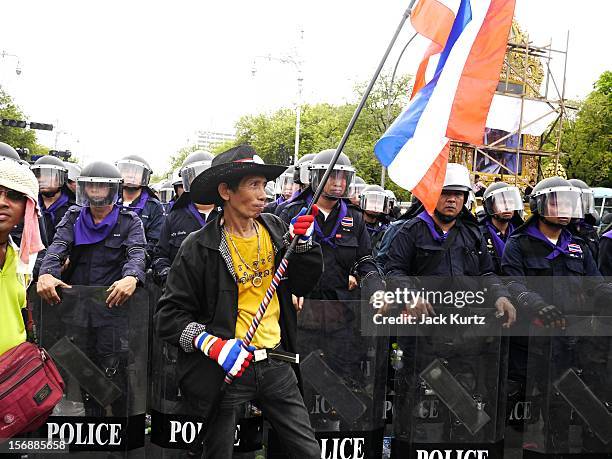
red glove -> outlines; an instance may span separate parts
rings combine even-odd
[[[318,213],[318,206],[313,205],[311,214],[306,215],[306,207],[303,207],[299,213],[291,221],[289,228],[290,233],[292,237],[299,236],[299,240],[298,243],[306,243],[311,239],[314,228],[314,220]]]

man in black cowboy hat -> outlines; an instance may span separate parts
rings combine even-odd
[[[321,249],[312,239],[314,216],[299,215],[288,225],[272,214],[262,214],[266,199],[265,187],[267,182],[278,177],[285,170],[283,166],[265,165],[250,146],[243,145],[229,150],[215,157],[210,168],[199,175],[191,185],[191,199],[197,203],[214,203],[223,207],[222,213],[214,222],[191,234],[184,241],[170,269],[164,294],[159,302],[155,318],[156,330],[161,338],[178,347],[177,378],[187,405],[198,411],[192,414],[206,415],[227,373],[236,378],[226,391],[214,422],[209,424],[205,442],[206,458],[226,458],[232,456],[236,418],[235,407],[249,400],[256,401],[290,452],[298,458],[320,458],[320,453],[297,382],[298,368],[287,363],[295,361],[296,312],[290,295],[305,296],[317,283],[323,269]],[[249,348],[245,349],[242,342],[288,245],[295,234],[300,238],[295,254],[259,325]]]

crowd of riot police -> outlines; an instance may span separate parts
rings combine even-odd
[[[563,333],[574,315],[611,316],[612,286],[604,276],[612,276],[612,228],[600,228],[591,189],[584,182],[557,177],[545,178],[531,189],[527,219],[520,188],[500,181],[486,187],[478,211],[469,172],[463,165],[449,163],[441,195],[433,214],[426,211],[416,198],[403,210],[392,192],[358,178],[348,156],[341,154],[317,203],[320,212],[315,220],[314,237],[322,249],[325,271],[308,298],[294,298],[295,308],[301,308],[298,341],[302,355],[314,356],[309,363],[314,374],[311,384],[305,371],[305,399],[312,415],[311,422],[317,431],[363,431],[369,428],[358,421],[361,415],[379,416],[380,390],[369,387],[386,379],[388,340],[366,340],[360,333],[361,308],[369,307],[368,299],[393,279],[406,279],[405,287],[418,290],[421,276],[451,279],[478,277],[490,294],[490,304],[506,329],[519,324]],[[103,302],[110,307],[105,312],[86,311],[66,321],[63,333],[119,388],[128,386],[130,322],[120,306],[130,300],[138,288],[150,283],[162,289],[183,240],[222,214],[214,204],[192,202],[189,188],[194,179],[210,166],[213,156],[198,150],[187,157],[173,178],[155,188],[149,183],[153,172],[145,158],[130,154],[114,163],[95,161],[82,167],[45,155],[30,166],[39,182],[40,230],[46,249],[39,254],[35,270],[37,292],[44,304],[59,305],[72,286],[106,286]],[[468,370],[473,361],[491,350],[456,347],[452,351],[443,338],[430,335],[424,344],[408,338],[396,337],[392,353],[401,348],[405,365],[392,365],[388,372],[395,378],[395,435],[410,442],[457,443],[478,438],[479,423],[471,424],[440,395],[449,420],[415,433],[414,412],[424,402],[416,400],[415,388],[422,388],[429,399],[444,392],[422,374],[436,358],[446,363],[440,373],[450,372],[447,386],[461,388],[472,396],[483,371],[497,372],[498,394],[488,396],[488,404],[513,409],[511,395],[524,402],[530,392],[555,392],[550,386],[565,381],[560,374],[574,368],[597,402],[608,409],[612,406],[611,349],[609,338],[603,336],[585,345],[584,339],[564,336],[537,341],[528,334],[497,341],[495,369]],[[269,198],[265,210],[288,223],[310,202],[328,167],[335,150],[327,150],[303,156],[265,190]],[[567,411],[583,428],[579,452],[612,452],[609,420],[586,418],[574,402]],[[562,411],[560,400],[549,401],[539,419],[547,425],[538,450],[569,453],[569,420],[554,423]],[[108,408],[82,388],[81,395],[86,416],[112,415],[114,407],[127,402],[117,397]],[[405,307],[404,314],[436,315],[437,304],[420,301]],[[342,382],[336,392],[315,381],[317,371],[327,371]],[[532,366],[555,363],[565,362],[549,376],[531,376]],[[385,373],[368,373],[363,367],[375,347],[385,357],[373,363]],[[0,143],[0,157],[21,161],[14,148]],[[587,296],[592,307],[577,310],[576,304]],[[320,398],[324,392],[330,407],[326,416]],[[581,353],[597,354],[589,365]],[[181,395],[177,382],[170,398]],[[12,237],[18,242],[21,228],[15,228]],[[172,351],[164,347],[165,356],[172,362]],[[463,423],[463,436],[452,426]]]

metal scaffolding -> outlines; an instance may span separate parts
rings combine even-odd
[[[568,105],[565,99],[565,94],[569,35],[568,31],[564,50],[554,49],[551,41],[547,46],[536,46],[519,32],[514,32],[510,37],[496,94],[512,97],[520,98],[520,117],[517,129],[486,145],[474,145],[458,142],[451,142],[451,158],[466,165],[474,173],[490,178],[497,176],[514,176],[514,184],[518,186],[525,185],[532,179],[537,181],[542,178],[542,157],[552,157],[557,171],[561,152],[561,133],[567,113]],[[545,102],[551,109],[534,120],[526,121],[524,117],[525,102],[530,100]],[[540,137],[524,134],[525,129],[556,112],[556,119]],[[483,155],[492,162],[497,164],[501,173],[493,174],[477,171],[478,155]],[[563,59],[562,75],[556,75],[551,68],[551,62],[555,57]],[[503,158],[502,154],[514,153],[516,157],[513,170],[497,158]],[[552,148],[543,149],[554,132],[558,132]],[[506,147],[505,140],[518,135],[516,146]],[[534,78],[534,73],[541,69],[541,78]],[[534,170],[534,161],[538,164]]]

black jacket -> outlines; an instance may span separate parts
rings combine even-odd
[[[599,251],[599,269],[602,275],[607,276],[612,276],[612,239],[608,237],[602,237],[600,242]]]
[[[440,251],[444,249],[442,242],[435,240],[427,224],[420,218],[416,217],[400,226],[389,249],[384,268],[387,278],[410,278],[409,285],[413,282],[419,283],[413,276],[437,276],[448,283],[453,278],[457,285],[466,283],[473,287],[462,286],[466,289],[474,288],[482,282],[489,292],[493,301],[502,296],[508,296],[507,290],[494,271],[494,265],[474,217],[464,210],[448,233],[448,239],[452,232],[456,233],[453,243],[440,257],[439,261],[433,266],[429,260],[439,256]],[[442,236],[441,230],[436,227],[436,231]]]
[[[177,378],[181,389],[187,398],[202,401],[205,407],[210,403],[221,386],[224,374],[220,366],[213,360],[193,348],[193,338],[205,329],[211,334],[227,339],[234,338],[238,309],[238,289],[227,242],[222,235],[220,216],[212,223],[189,235],[182,244],[169,272],[164,293],[160,299],[154,318],[155,328],[160,338],[179,348],[177,367]],[[280,316],[281,342],[284,349],[290,352],[296,352],[297,315],[290,295],[305,296],[317,282],[323,269],[321,250],[317,243],[313,243],[304,253],[294,253],[277,291],[281,312]],[[278,267],[286,249],[285,236],[289,227],[276,216],[262,213],[258,220],[269,232],[275,251],[275,267]]]
[[[202,228],[201,224],[192,213],[188,207],[191,202],[188,191],[177,200],[165,218],[161,228],[160,236],[154,251],[152,266],[156,280],[161,284],[165,283],[168,272],[177,254],[182,243],[188,235]],[[213,221],[218,215],[217,209],[213,209],[207,219],[207,223]]]
[[[548,244],[528,234],[528,226],[536,224],[537,216],[532,216],[526,223],[515,231],[507,242],[502,260],[502,273],[508,277],[508,287],[518,306],[529,311],[547,304],[553,304],[566,313],[577,313],[586,312],[591,313],[590,309],[599,302],[599,297],[612,297],[612,286],[604,281],[588,246],[584,240],[571,234],[573,251],[568,254],[561,254],[553,259],[547,259],[552,250]]]
[[[347,219],[344,223],[339,225],[335,240],[336,248],[321,242],[325,270],[319,282],[308,297],[314,299],[345,300],[358,300],[360,293],[357,289],[352,291],[348,290],[349,275],[353,275],[357,279],[365,297],[369,298],[374,291],[384,289],[382,277],[372,255],[372,251],[370,239],[361,210],[347,202]],[[307,204],[306,199],[312,191],[308,188],[292,202],[285,207],[279,217],[288,224]],[[317,220],[324,235],[331,233],[339,215],[339,208],[337,204],[326,220],[320,211]],[[314,240],[320,242],[315,233]]]

